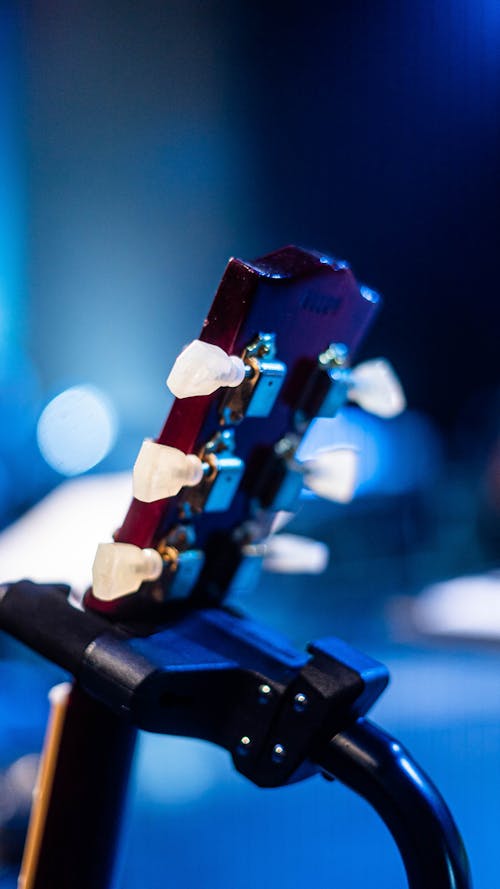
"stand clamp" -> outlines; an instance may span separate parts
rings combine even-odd
[[[230,751],[237,770],[261,787],[278,787],[321,772],[350,786],[378,811],[396,840],[405,864],[410,889],[470,889],[471,883],[466,853],[451,814],[435,787],[400,744],[363,718],[387,686],[387,668],[333,637],[310,644],[307,654],[296,652],[283,637],[228,609],[218,608],[186,612],[161,629],[112,624],[100,615],[73,607],[68,601],[69,588],[63,585],[41,585],[23,581],[3,588],[0,600],[0,628],[72,674],[84,691],[130,723],[148,731],[206,739]]]

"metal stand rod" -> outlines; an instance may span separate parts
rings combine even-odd
[[[471,889],[472,885],[467,855],[460,835],[451,814],[437,789],[401,744],[369,721],[360,719],[353,727],[338,734],[315,755],[315,761],[326,771],[367,800],[384,820],[399,848],[407,874],[409,889]]]

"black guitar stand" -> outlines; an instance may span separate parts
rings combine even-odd
[[[0,603],[0,628],[74,675],[80,689],[123,720],[148,731],[199,738],[218,744],[230,752],[237,769],[260,787],[276,787],[298,781],[319,772],[341,781],[367,800],[384,820],[400,850],[411,889],[471,889],[471,880],[465,848],[451,814],[435,786],[400,744],[364,718],[388,684],[387,668],[333,637],[310,644],[306,655],[291,648],[281,636],[226,608],[184,611],[158,630],[111,623],[103,616],[73,607],[68,601],[68,587],[22,581],[2,588]]]

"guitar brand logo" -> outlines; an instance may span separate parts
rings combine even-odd
[[[335,313],[340,307],[342,301],[341,297],[332,295],[331,293],[322,293],[311,289],[302,291],[300,298],[300,306],[306,310],[313,312],[317,314],[324,315]]]

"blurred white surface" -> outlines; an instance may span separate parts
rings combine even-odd
[[[500,572],[493,572],[488,574],[464,576],[430,586],[412,604],[412,617],[415,628],[425,634],[481,639],[500,639]]]
[[[70,585],[78,592],[82,592],[90,585],[92,566],[97,546],[102,541],[111,540],[111,536],[123,519],[132,495],[132,482],[130,472],[83,477],[64,482],[15,523],[0,534],[0,584],[25,578],[38,582],[62,581]]]

